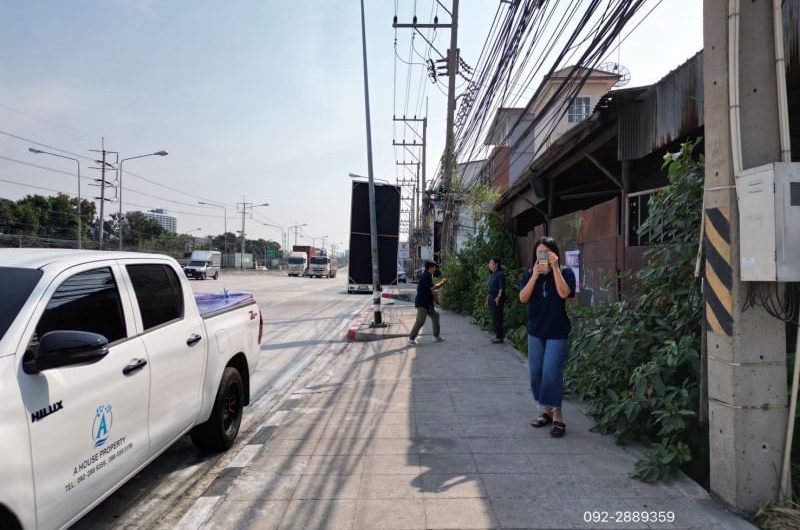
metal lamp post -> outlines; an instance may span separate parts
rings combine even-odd
[[[124,222],[123,213],[122,190],[123,164],[125,161],[152,156],[167,156],[168,152],[164,150],[132,157],[128,157],[120,160],[118,168],[119,174],[119,194],[118,198],[119,202],[119,250],[123,251],[123,228]]]
[[[225,206],[201,201],[198,201],[198,204],[205,205],[222,208],[224,213],[224,231],[223,238],[224,254],[228,255],[227,254],[227,209]]]
[[[81,206],[82,199],[81,194],[80,179],[81,181],[80,168],[80,163],[78,159],[33,148],[29,148],[28,151],[34,154],[45,154],[56,157],[72,160],[76,162],[77,166],[78,188],[78,199],[77,203],[78,223],[78,234],[77,241],[78,249],[82,249],[82,229]]]

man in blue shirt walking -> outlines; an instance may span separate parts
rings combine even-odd
[[[427,318],[430,317],[433,325],[433,334],[435,342],[441,342],[445,340],[440,337],[440,326],[439,315],[435,308],[434,301],[434,293],[444,287],[447,282],[446,278],[438,284],[434,284],[433,279],[433,275],[437,268],[437,264],[433,262],[425,262],[425,269],[419,280],[415,302],[417,313],[415,323],[412,329],[408,340],[409,344],[416,344],[416,339]]]

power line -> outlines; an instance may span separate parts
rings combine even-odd
[[[0,134],[4,135],[8,137],[43,147],[83,159],[88,161],[95,162],[95,159],[79,154],[65,150],[43,143],[34,140],[28,139],[18,135],[6,131],[0,130]]]

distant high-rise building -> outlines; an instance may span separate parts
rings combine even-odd
[[[177,222],[176,217],[168,215],[167,209],[154,209],[149,211],[144,212],[138,211],[129,213],[139,213],[150,219],[156,220],[166,230],[172,233],[177,233]]]

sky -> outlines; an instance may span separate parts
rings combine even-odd
[[[298,244],[326,236],[328,243],[348,244],[350,173],[367,175],[359,1],[355,0],[312,0],[307,2],[178,0],[38,0],[37,2],[0,2],[0,133],[0,167],[0,197],[18,199],[30,193],[53,194],[40,188],[76,193],[75,162],[27,152],[32,143],[13,138],[9,134],[91,158],[104,140],[106,148],[125,158],[166,149],[170,155],[127,161],[124,168],[143,178],[125,175],[123,183],[124,211],[164,208],[177,217],[180,233],[200,228],[195,234],[221,234],[225,223],[222,209],[197,205],[200,200],[227,205],[227,230],[241,230],[235,202],[270,203],[245,221],[248,238],[282,239],[280,229],[261,224],[302,225]],[[421,109],[423,96],[429,100],[428,181],[444,148],[446,98],[413,67],[410,85],[405,64],[395,62],[393,18],[396,9],[401,23],[417,13],[421,21],[428,20],[436,0],[366,0],[366,20],[375,177],[394,181],[397,175],[392,113],[403,114],[406,89],[410,87],[411,108]],[[631,71],[631,87],[653,83],[702,49],[702,3],[698,0],[651,0],[623,34],[655,7],[608,60],[618,61]],[[474,67],[489,30],[499,0],[460,0],[459,48],[462,58]],[[408,53],[411,31],[397,30],[397,47]],[[450,39],[446,31],[438,31],[434,44],[444,53]],[[81,172],[86,177],[99,177],[90,160],[81,159]],[[98,192],[82,180],[83,197]],[[54,172],[21,164],[8,158],[69,173]],[[438,8],[441,23],[448,17]],[[117,202],[107,206],[116,212]]]

